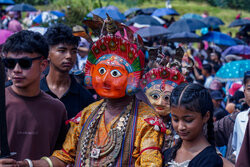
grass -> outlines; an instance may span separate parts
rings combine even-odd
[[[239,10],[228,9],[216,7],[211,6],[205,2],[200,3],[198,2],[183,0],[172,0],[171,3],[172,7],[182,15],[186,13],[192,13],[201,14],[205,11],[208,11],[210,16],[215,16],[220,18],[224,21],[225,25],[221,26],[221,31],[225,33],[229,32],[230,30],[233,34],[233,37],[238,31],[239,27],[233,28],[228,28],[228,26],[235,18],[237,14],[241,13],[242,17],[248,17],[250,16],[250,12]],[[54,9],[52,10],[66,8],[66,5],[77,5],[78,8],[82,8],[83,13],[84,12],[93,10],[96,7],[98,7],[98,0],[58,0],[53,4],[48,7],[42,6],[37,7],[42,10]],[[101,2],[103,6],[109,5],[113,5],[118,7],[121,12],[123,12],[129,8],[131,7],[135,7],[136,1],[139,1],[137,0],[123,0],[123,2],[115,0],[108,0],[104,1],[102,0]],[[140,8],[154,7],[161,8],[165,7],[165,0],[148,0],[150,1],[145,1],[139,5],[136,6]],[[176,20],[180,19],[176,16]],[[80,5],[85,4],[82,6]]]

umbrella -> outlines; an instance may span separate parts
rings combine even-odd
[[[151,26],[149,27],[143,28],[138,30],[136,33],[137,33],[141,36],[145,38],[146,37],[150,37],[162,35],[167,34],[168,30],[167,32],[167,29],[161,26]]]
[[[237,38],[233,38],[237,44],[238,45],[247,45],[244,41]]]
[[[12,0],[0,0],[0,5],[12,5],[16,3]]]
[[[117,10],[109,9],[108,9],[104,7],[105,8],[97,8],[95,9],[91,12],[87,14],[87,17],[91,17],[92,19],[93,15],[93,14],[97,15],[104,19],[108,18],[107,17],[106,13],[114,20],[121,21],[126,19],[124,15]]]
[[[37,9],[31,5],[30,4],[20,3],[22,4],[17,4],[13,6],[10,10],[11,11],[23,11],[21,12],[26,11],[37,11]]]
[[[227,48],[222,54],[222,57],[226,57],[224,56],[231,54],[240,55],[244,55],[248,56],[249,59],[250,57],[250,46],[244,45],[235,45],[237,46],[232,46]]]
[[[249,25],[250,24],[250,20],[246,19],[235,19],[233,22],[232,21],[228,27],[233,27],[240,26]]]
[[[158,20],[151,16],[143,15],[140,15],[136,16],[130,19],[130,20],[125,23],[127,25],[131,25],[135,23],[141,24],[144,25],[148,25],[161,26],[161,24]]]
[[[158,8],[160,9],[156,9],[152,14],[152,16],[158,16],[159,17],[167,15],[179,15],[179,13],[175,10],[172,8]]]
[[[12,35],[13,33],[13,32],[8,30],[2,29],[0,29],[0,45],[4,44],[8,37]]]
[[[142,9],[139,8],[131,8],[127,10],[124,12],[125,17],[126,17],[132,14],[137,12],[138,11]]]
[[[39,14],[39,15],[34,18],[33,22],[41,24],[39,23],[47,23],[53,20],[57,20],[57,19],[65,16],[65,14],[61,12],[57,11],[46,11]]]
[[[11,10],[11,8],[15,5],[10,5],[6,7],[5,10],[7,12]]]
[[[217,72],[215,76],[215,79],[217,79],[222,82],[231,81],[242,81],[243,77],[244,77],[244,73],[245,71],[249,71],[250,67],[250,60],[239,60],[237,61],[232,61],[228,63],[227,63],[220,68]]]
[[[168,31],[171,33],[187,32],[191,32],[204,27],[207,27],[207,25],[203,22],[201,20],[195,19],[181,19],[173,23],[169,26]]]
[[[151,8],[147,8],[141,9],[138,13],[138,15],[150,15],[158,8],[152,7]]]
[[[201,41],[200,36],[197,35],[197,34],[189,32],[180,32],[182,33],[177,33],[169,35],[167,38],[168,41],[173,42],[180,42],[184,43],[187,42],[185,43],[192,42],[199,42]]]
[[[226,45],[230,46],[235,45],[237,44],[233,38],[226,34],[219,32],[213,31],[211,31],[206,34],[202,36],[202,40],[209,41],[207,42],[212,42],[219,45]]]
[[[32,27],[27,30],[31,30],[30,31],[41,33],[39,34],[44,35],[46,33],[47,29],[46,27],[42,27],[36,26],[37,27]]]
[[[209,16],[207,17],[202,19],[202,21],[211,27],[216,28],[218,28],[219,25],[224,25],[224,23],[220,18],[213,16]]]
[[[119,11],[119,10],[116,6],[110,5],[103,8],[105,8],[111,10],[115,10]]]
[[[242,26],[239,30],[239,32],[250,32],[250,24]]]
[[[188,14],[184,14],[183,17],[182,15],[180,19],[189,19],[187,18],[192,19],[202,19],[202,16],[201,16],[197,14],[191,13],[186,13]]]

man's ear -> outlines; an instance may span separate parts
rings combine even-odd
[[[210,117],[210,111],[208,111],[203,118],[203,124],[206,124],[208,121]]]
[[[48,64],[48,60],[47,59],[43,59],[40,64],[40,68],[42,72],[47,68]]]

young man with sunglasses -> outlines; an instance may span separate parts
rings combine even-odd
[[[78,47],[79,37],[73,36],[71,28],[63,24],[56,24],[55,26],[49,27],[47,31],[44,35],[49,45],[49,54],[48,58],[50,62],[50,67],[48,75],[44,77],[41,81],[40,88],[53,97],[58,99],[63,102],[67,110],[68,118],[72,118],[73,117],[84,108],[91,104],[94,100],[90,92],[81,85],[77,83],[73,75],[68,74],[76,62],[77,45]]]
[[[54,149],[60,148],[66,134],[66,130],[65,122],[67,119],[67,114],[64,105],[58,100],[53,98],[40,90],[40,76],[41,74],[48,64],[47,59],[49,49],[45,39],[41,34],[28,31],[21,31],[9,37],[3,47],[2,53],[4,58],[3,61],[8,70],[8,74],[13,82],[13,85],[5,89],[6,97],[6,114],[7,124],[8,140],[11,152],[17,152],[15,160],[22,160],[25,158],[35,159],[40,158],[45,155],[51,155]],[[0,164],[9,163],[3,160],[1,160]]]

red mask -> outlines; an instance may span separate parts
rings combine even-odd
[[[111,59],[104,60],[95,65],[93,65],[91,70],[92,72],[92,83],[93,87],[98,94],[103,97],[108,98],[120,98],[124,96],[125,97],[128,78],[128,73],[125,67],[121,64],[115,60],[112,60],[112,57],[116,57],[112,55]]]

